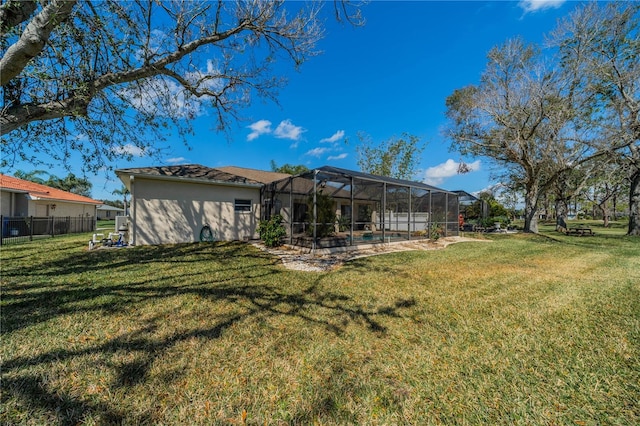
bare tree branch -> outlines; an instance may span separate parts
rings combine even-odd
[[[315,44],[323,36],[319,17],[321,2],[290,3],[257,0],[213,1],[209,0],[139,1],[102,0],[51,1],[36,4],[36,13],[27,24],[22,35],[12,30],[1,41],[9,47],[2,60],[3,102],[0,108],[0,132],[3,151],[13,153],[17,159],[33,161],[32,152],[45,153],[57,162],[64,162],[74,152],[79,153],[95,168],[105,166],[105,161],[121,156],[131,145],[145,154],[161,148],[160,141],[169,136],[168,128],[186,144],[194,118],[209,113],[217,117],[212,126],[219,130],[227,130],[231,121],[240,118],[239,111],[251,103],[254,95],[274,100],[285,79],[274,74],[275,62],[284,59],[298,66],[316,54]],[[5,157],[0,162],[14,161]]]

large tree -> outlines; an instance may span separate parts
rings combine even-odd
[[[16,159],[33,160],[32,152],[48,154],[52,161],[63,162],[74,152],[82,154],[87,165],[97,169],[120,157],[130,156],[132,152],[157,153],[171,126],[184,138],[189,134],[191,119],[208,113],[214,129],[226,129],[255,95],[274,99],[285,80],[273,72],[274,63],[284,58],[297,66],[316,54],[315,45],[323,33],[318,19],[321,2],[291,3],[285,8],[283,1],[239,0],[234,1],[188,0],[167,1],[73,0],[23,1],[9,0],[0,5],[0,44],[4,53],[0,59],[0,79],[3,103],[0,113],[3,159],[5,163]],[[346,1],[333,3],[339,18],[354,22],[360,18]]]
[[[280,166],[278,166],[275,160],[271,160],[270,164],[272,172],[284,173],[292,175],[297,175],[305,172],[309,170],[306,166],[301,164],[297,165],[286,163]]]
[[[386,176],[399,179],[410,180],[414,179],[416,174],[421,154],[425,146],[418,137],[404,132],[400,137],[392,137],[378,144],[374,143],[369,135],[363,133],[359,133],[360,144],[356,148],[358,156],[358,165],[363,172],[381,176]]]
[[[614,200],[625,186],[626,173],[619,165],[612,162],[600,162],[599,160],[600,165],[597,169],[596,173],[592,174],[587,181],[585,190],[583,192],[584,197],[592,203],[593,207],[597,209],[602,217],[604,227],[608,227],[611,214],[611,208]]]
[[[592,132],[598,135],[591,147],[596,156],[617,157],[618,164],[626,170],[630,185],[629,197],[630,215],[628,235],[640,235],[640,4],[631,2],[611,2],[603,5],[593,2],[577,9],[559,25],[552,35],[551,42],[559,48],[562,66],[576,91],[582,91],[591,102],[583,105],[583,117],[589,117],[582,125],[590,127]]]
[[[520,39],[513,39],[491,50],[488,55],[488,63],[479,84],[456,90],[446,100],[448,122],[445,133],[452,143],[452,147],[465,155],[486,157],[496,165],[496,176],[513,187],[523,191],[525,198],[525,232],[537,232],[538,203],[541,196],[568,166],[577,162],[584,152],[575,141],[578,131],[571,125],[572,109],[567,106],[565,95],[567,88],[553,68],[547,65],[539,49],[532,45],[527,45]]]

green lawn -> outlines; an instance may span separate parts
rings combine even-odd
[[[0,417],[1,424],[339,424],[398,425],[415,424],[640,425],[640,239],[621,236],[624,230],[587,237],[566,237],[544,227],[542,235],[486,235],[493,243],[459,243],[440,251],[402,252],[360,259],[329,273],[287,271],[272,257],[244,243],[199,244],[86,251],[89,234],[1,248],[2,390]]]
[[[115,231],[115,220],[98,220],[97,223],[97,228],[102,229],[108,229],[112,231]]]

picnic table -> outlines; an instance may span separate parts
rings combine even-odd
[[[569,227],[567,230],[567,235],[587,236],[591,236],[595,234],[594,233],[591,228],[587,227],[583,225],[578,225],[580,226],[573,227]]]

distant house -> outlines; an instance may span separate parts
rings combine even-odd
[[[442,236],[458,235],[458,195],[423,183],[400,180],[326,166],[311,170],[296,176],[286,174],[235,167],[211,168],[196,164],[184,165],[121,169],[115,171],[131,195],[128,241],[135,245],[195,242],[203,240],[208,225],[216,240],[226,241],[256,239],[259,222],[279,213],[283,219],[289,243],[319,248],[423,238],[435,232]]]
[[[0,174],[0,211],[3,217],[27,217],[31,216],[38,217],[96,217],[96,208],[103,203],[94,199],[29,181],[24,180],[9,176]]]
[[[122,216],[126,213],[123,208],[113,206],[105,204],[97,207],[97,220],[113,220],[117,216]]]

